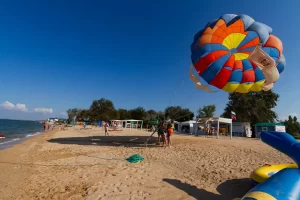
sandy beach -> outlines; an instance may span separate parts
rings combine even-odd
[[[173,148],[159,147],[155,145],[157,135],[151,139],[147,148],[142,144],[151,133],[145,131],[124,129],[119,132],[110,132],[111,136],[105,137],[103,128],[91,128],[84,130],[80,130],[81,127],[77,126],[64,131],[55,130],[32,138],[11,148],[0,151],[0,199],[70,199],[75,200],[79,199],[96,200],[137,200],[144,199],[185,200],[189,199],[212,200],[230,200],[234,198],[241,197],[250,189],[249,175],[254,169],[263,164],[288,163],[292,162],[289,158],[256,139],[242,138],[215,138],[195,137],[188,135],[173,135]],[[124,159],[134,154],[139,154],[146,159],[138,164],[130,164]]]

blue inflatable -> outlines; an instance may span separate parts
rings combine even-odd
[[[295,169],[288,168],[290,169],[284,169],[275,174],[264,182],[256,186],[249,191],[241,200],[300,200],[300,172],[299,168]],[[300,143],[287,133],[279,132],[261,132],[261,138],[263,142],[271,146],[281,152],[285,154],[295,161],[295,162],[299,167],[300,161]]]

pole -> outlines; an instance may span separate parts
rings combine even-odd
[[[217,137],[219,140],[219,119],[218,117],[217,128]]]
[[[232,139],[232,121],[230,124],[230,139]]]
[[[158,131],[156,127],[154,131],[149,137],[148,137],[144,144],[146,145],[146,148],[149,140],[155,133],[156,132]]]

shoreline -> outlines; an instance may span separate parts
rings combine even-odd
[[[21,137],[17,137],[15,138],[11,137],[11,140],[9,140],[1,142],[1,139],[0,142],[0,151],[5,150],[5,149],[14,147],[14,146],[22,143],[28,140],[44,134],[46,134],[50,132],[56,130],[54,129],[50,130],[46,132],[44,132],[42,131],[33,133],[29,133],[20,138]]]

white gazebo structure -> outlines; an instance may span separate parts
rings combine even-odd
[[[192,120],[188,120],[190,121],[186,121],[178,123],[179,124],[178,128],[178,132],[182,132],[182,127],[183,127],[187,128],[188,126],[189,133],[192,134],[195,132],[194,129],[194,124],[196,124],[196,121]],[[184,131],[184,133],[188,133],[186,132]]]
[[[143,120],[138,120],[130,119],[126,120],[119,120],[122,121],[123,127],[125,123],[125,128],[131,128],[129,129],[136,128],[137,130],[137,126],[138,122],[141,122],[141,129],[142,131],[143,124]]]
[[[115,123],[119,125],[116,126],[119,128],[123,128],[123,121],[121,120],[110,120],[111,123]]]
[[[216,122],[217,124],[217,138],[219,138],[219,131],[220,123],[229,124],[230,124],[230,139],[232,139],[232,119],[219,117],[214,117],[216,118],[199,118],[198,117],[197,122],[201,122],[207,124],[209,122]]]

